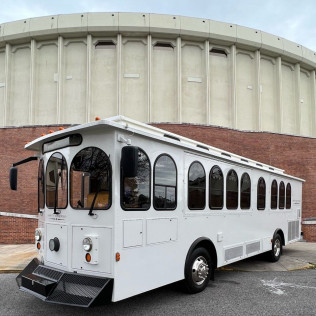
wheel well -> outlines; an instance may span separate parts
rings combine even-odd
[[[285,246],[285,239],[284,234],[282,230],[283,229],[276,229],[276,232],[275,230],[274,236],[277,234],[279,234],[282,239],[282,245]]]
[[[211,257],[214,268],[215,270],[217,267],[217,254],[216,249],[214,245],[211,240],[205,237],[200,237],[202,238],[197,239],[191,246],[187,254],[186,260],[187,260],[193,251],[197,248],[201,247],[206,249],[209,253]]]

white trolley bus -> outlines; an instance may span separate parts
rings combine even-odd
[[[190,294],[202,291],[213,277],[216,268],[268,251],[272,261],[277,261],[282,253],[282,247],[300,239],[302,192],[302,179],[285,174],[283,170],[245,158],[133,120],[120,116],[68,128],[39,138],[26,145],[26,149],[38,152],[35,156],[13,165],[10,172],[11,189],[17,189],[17,165],[33,159],[39,159],[38,187],[39,218],[35,236],[38,258],[34,258],[17,278],[19,288],[48,302],[84,306],[109,299],[114,302],[181,280]]]

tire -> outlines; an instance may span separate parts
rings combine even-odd
[[[212,266],[211,258],[209,252],[204,248],[196,248],[191,254],[187,260],[185,267],[185,276],[184,283],[186,291],[191,294],[199,293],[205,289],[209,283]]]
[[[279,260],[282,253],[282,239],[279,234],[276,234],[273,239],[272,244],[272,248],[270,252],[270,261],[272,262],[276,262]]]

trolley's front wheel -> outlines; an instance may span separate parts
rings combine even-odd
[[[279,234],[276,234],[273,239],[272,244],[272,248],[270,252],[270,261],[272,262],[276,262],[279,260],[282,253],[282,239]]]
[[[185,276],[184,283],[186,288],[188,292],[193,294],[200,292],[204,290],[208,284],[210,278],[211,264],[211,258],[209,252],[204,248],[196,248],[189,257],[186,263],[185,268]]]

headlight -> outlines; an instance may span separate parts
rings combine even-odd
[[[36,229],[35,232],[35,239],[36,241],[40,241],[42,237],[41,231],[38,229]]]
[[[88,252],[89,251],[92,249],[92,240],[88,237],[87,237],[83,239],[83,249]]]

